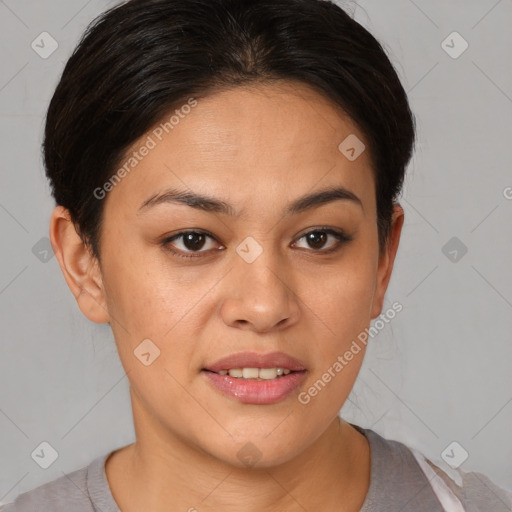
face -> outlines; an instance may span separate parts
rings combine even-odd
[[[193,107],[181,109],[167,132],[160,124],[134,144],[123,163],[128,170],[106,195],[101,240],[101,273],[99,285],[122,362],[130,381],[135,420],[138,436],[169,444],[182,443],[230,464],[241,467],[251,455],[266,467],[293,459],[314,443],[334,420],[352,388],[363,359],[364,347],[340,368],[340,359],[381,310],[396,247],[379,256],[374,179],[368,150],[356,157],[337,147],[350,135],[365,143],[365,137],[345,114],[324,98],[303,85],[287,84],[232,89],[199,99]],[[128,159],[137,150],[137,163]]]

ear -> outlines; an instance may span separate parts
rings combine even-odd
[[[52,213],[50,223],[50,239],[54,252],[66,281],[77,302],[80,309],[87,318],[96,323],[107,323],[109,319],[101,272],[98,261],[92,254],[90,249],[82,240],[78,234],[73,223],[70,218],[69,211],[61,206],[56,206]]]
[[[399,204],[395,204],[392,216],[391,227],[386,246],[379,257],[376,287],[371,315],[372,320],[381,314],[385,295],[391,276],[394,262],[398,247],[404,220],[404,212],[402,208]]]

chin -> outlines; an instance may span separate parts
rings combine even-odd
[[[207,450],[214,458],[231,466],[239,468],[245,468],[264,469],[278,466],[292,460],[304,450],[308,447],[303,438],[295,443],[291,443],[289,431],[284,434],[279,435],[255,433],[254,435],[247,433],[234,439],[229,438],[229,440],[221,445],[212,446]],[[267,431],[271,432],[272,428]]]

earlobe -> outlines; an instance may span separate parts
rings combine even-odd
[[[392,219],[390,231],[388,239],[388,243],[382,254],[380,255],[378,267],[376,288],[372,307],[371,318],[373,319],[377,317],[381,314],[383,306],[385,293],[387,289],[392,273],[394,262],[398,248],[402,229],[404,221],[404,212],[402,208],[399,204],[395,204]]]
[[[92,254],[89,247],[84,243],[78,234],[73,223],[70,218],[69,211],[60,205],[53,209],[50,221],[50,238],[53,249],[65,279],[79,306],[84,315],[95,323],[105,323],[109,321],[109,317],[101,272],[98,261]]]

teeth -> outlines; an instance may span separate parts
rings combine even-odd
[[[243,368],[242,371],[242,377],[245,379],[254,379],[259,378],[259,369],[257,368]]]
[[[277,369],[278,368],[263,368],[259,370],[259,378],[264,379],[272,379],[276,377],[280,374],[278,370],[282,370],[281,368]]]
[[[220,375],[228,375],[232,377],[238,378],[251,379],[257,379],[270,380],[283,375],[287,375],[292,371],[279,367],[277,368],[240,368],[236,369],[222,370],[217,373]]]

